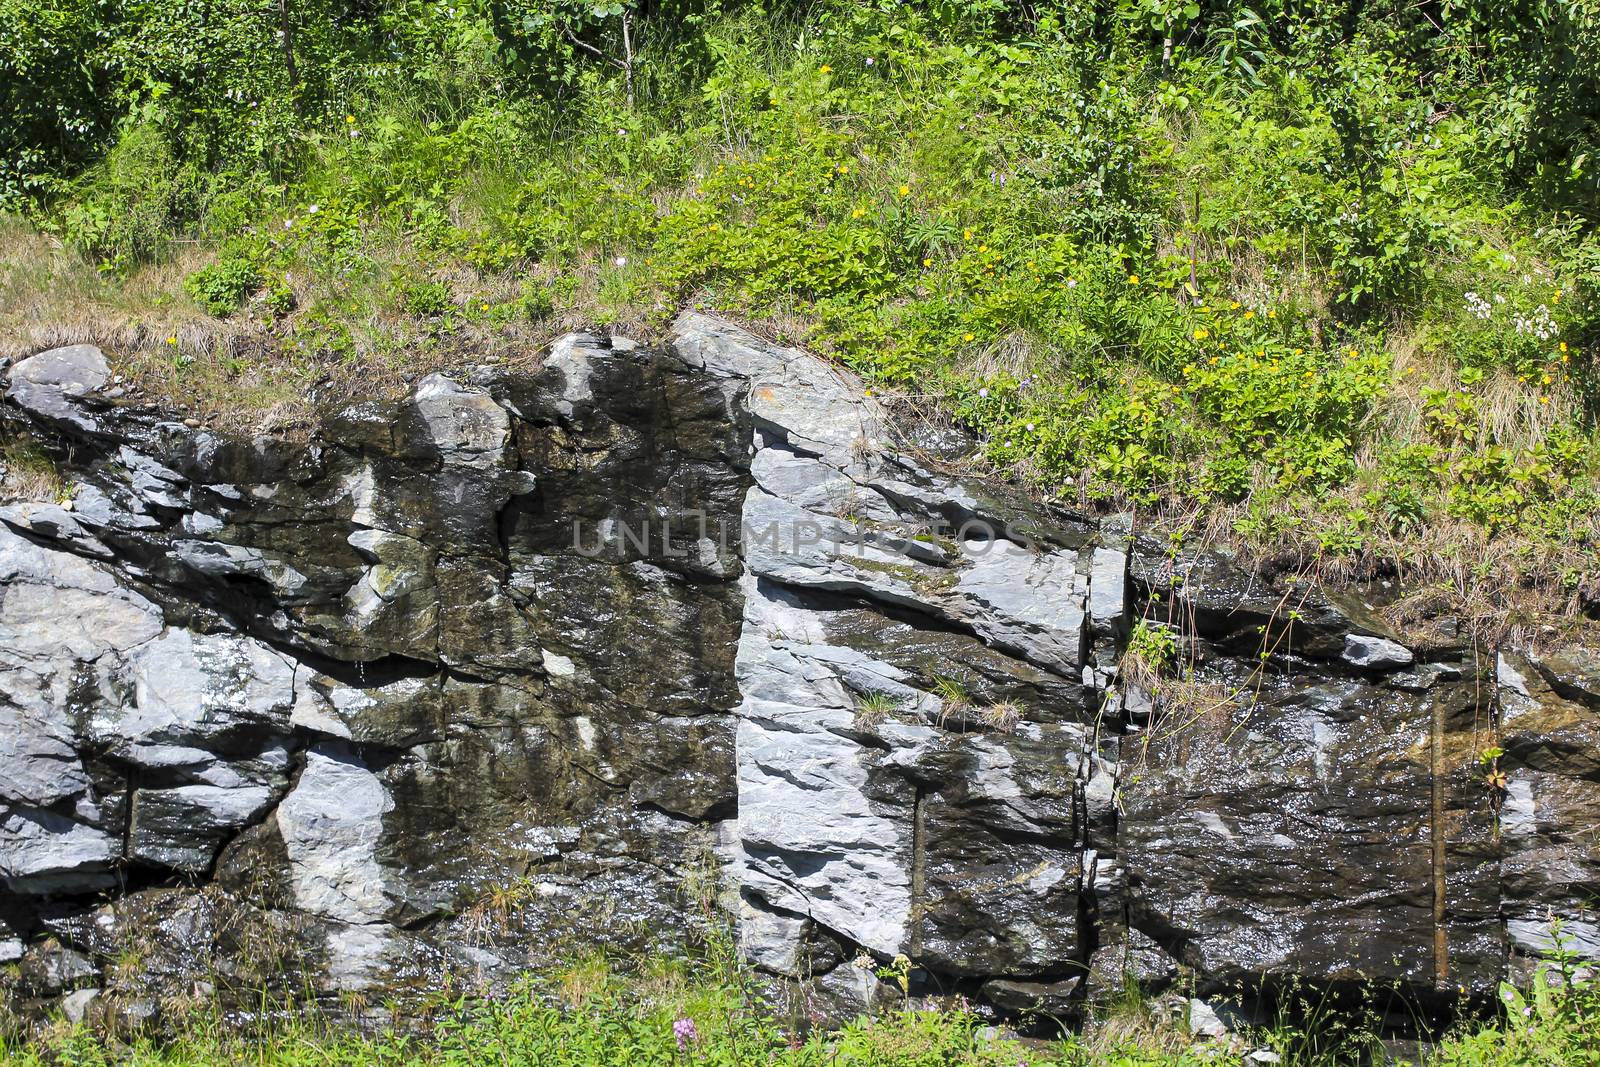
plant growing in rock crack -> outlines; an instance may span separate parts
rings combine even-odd
[[[1140,619],[1132,629],[1119,666],[1119,674],[1124,686],[1137,687],[1149,693],[1157,689],[1176,661],[1178,648],[1177,634],[1171,627],[1148,619]]]
[[[883,723],[889,716],[901,710],[902,702],[886,693],[872,692],[857,697],[854,722],[858,729],[873,730]]]
[[[937,725],[946,729],[951,721],[959,718],[964,729],[967,715],[972,710],[973,700],[965,685],[955,677],[943,675],[935,675],[933,679],[933,692],[941,700],[941,709]]]
[[[1011,701],[1003,701],[986,706],[980,711],[978,717],[983,724],[999,732],[1011,734],[1022,720],[1023,710],[1018,703]]]

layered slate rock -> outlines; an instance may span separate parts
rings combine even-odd
[[[375,1004],[440,987],[495,992],[522,971],[592,949],[683,951],[720,908],[732,915],[747,958],[814,1019],[846,1015],[895,990],[874,972],[903,956],[913,993],[962,993],[1002,1015],[1064,1019],[1127,985],[1264,996],[1295,980],[1338,990],[1393,983],[1442,1007],[1520,974],[1557,946],[1597,956],[1600,668],[1585,651],[1485,654],[1445,626],[1408,634],[1354,594],[1268,581],[1218,552],[1182,553],[944,466],[952,439],[901,417],[828,362],[691,313],[657,350],[580,333],[561,338],[523,370],[471,367],[421,378],[406,396],[328,409],[309,439],[220,435],[120,399],[97,349],[56,349],[12,366],[0,418],[57,457],[71,483],[70,500],[0,505],[0,954],[11,999],[137,1025],[210,995],[254,997],[263,985]],[[1131,635],[1165,628],[1177,653],[1157,670],[1127,658]]]
[[[749,423],[719,380],[634,347],[575,334],[529,373],[482,368],[424,378],[406,397],[330,410],[311,441],[221,436],[102,394],[104,357],[77,349],[24,360],[10,372],[8,417],[73,467],[70,503],[17,502],[0,510],[0,903],[0,949],[59,941],[91,962],[83,982],[109,993],[97,1008],[143,1019],[193,994],[192,985],[425,993],[445,979],[490,990],[527,968],[600,946],[627,952],[681,946],[701,918],[683,915],[699,884],[714,884],[723,825],[735,809],[733,661],[739,626],[737,515],[747,483]],[[662,538],[662,517],[682,513],[734,532],[722,543]],[[147,956],[152,988],[107,962]],[[18,996],[58,997],[50,983],[22,984]],[[127,906],[97,914],[103,890]],[[172,911],[186,900],[201,910],[179,923]]]
[[[927,469],[899,448],[891,418],[855,381],[803,354],[766,345],[706,318],[681,321],[673,346],[683,358],[748,391],[756,447],[743,513],[746,573],[737,672],[741,692],[738,752],[743,946],[762,967],[847,999],[862,995],[861,969],[848,964],[862,951],[883,962],[902,954],[914,961],[918,985],[964,985],[1024,1007],[1030,998],[1071,996],[1095,935],[1080,922],[1085,854],[1091,834],[1111,835],[1111,768],[1094,736],[1091,587],[1098,537],[1091,524],[1063,513],[1045,517],[1051,540],[1037,540],[1017,522],[1025,517]],[[1101,578],[1114,588],[1093,594],[1108,629],[1120,620],[1123,575],[1102,565]]]

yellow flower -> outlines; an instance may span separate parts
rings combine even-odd
[[[1232,301],[1230,305],[1230,310],[1238,310],[1241,306],[1240,302],[1236,301]]]
[[[989,247],[985,244],[980,244],[979,251],[982,252],[987,252]]]
[[[903,197],[909,196],[911,191],[909,185],[901,185],[899,188],[899,195]]]
[[[923,266],[927,267],[931,266],[932,262],[931,258],[925,257],[922,261]]]
[[[848,173],[849,169],[848,164],[840,164],[838,168],[839,173],[843,174]]]
[[[708,228],[712,232],[716,232],[720,229],[720,225],[717,223],[711,223]]]
[[[1348,353],[1349,358],[1354,358],[1358,357],[1359,353],[1356,348],[1351,348]]]
[[[871,398],[874,394],[873,390],[869,388],[864,391],[864,396]]]
[[[1246,320],[1250,320],[1255,316],[1255,312],[1251,310],[1247,310],[1243,317]]]
[[[1209,335],[1208,331],[1204,329],[1196,329],[1193,333],[1194,340],[1205,340]]]
[[[859,218],[865,215],[865,210],[861,208],[857,208],[852,211],[852,218]]]
[[[1559,350],[1563,353],[1568,352],[1568,347],[1567,343],[1563,341],[1559,345]]]
[[[348,124],[352,124],[355,122],[355,118],[352,113],[345,116],[345,120]]]
[[[1569,363],[1570,357],[1564,354],[1561,358],[1561,363],[1565,364]]]
[[[969,228],[964,230],[964,240],[971,241],[974,236],[974,231]]]
[[[1269,309],[1267,313],[1266,313],[1268,318],[1275,318],[1275,309]]]
[[[974,340],[975,336],[972,332],[968,332],[964,334],[963,340],[966,342],[970,342]]]
[[[177,339],[175,335],[169,335],[166,339],[166,343],[170,345],[177,345]]]
[[[1140,277],[1136,274],[1130,274],[1126,282],[1130,285],[1138,285],[1140,282]]]
[[[1304,353],[1304,348],[1297,348],[1293,350],[1293,355],[1300,355]]]
[[[1551,303],[1558,303],[1562,294],[1562,289],[1556,289],[1552,297]]]
[[[1541,405],[1545,405],[1549,404],[1550,400],[1548,396],[1540,396],[1539,401]]]
[[[819,69],[821,74],[829,74],[832,70],[831,66],[824,64]]]
[[[485,302],[480,304],[481,311],[487,311],[490,309],[490,305]]]
[[[1542,384],[1547,385],[1551,384],[1552,380],[1550,375],[1547,373],[1542,376]]]

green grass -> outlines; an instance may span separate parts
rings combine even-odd
[[[1329,1067],[1361,1063],[1377,1046],[1369,1025],[1320,1013],[1310,1031],[1286,1025],[1240,1033],[1226,1043],[1191,1041],[1181,1020],[1162,1023],[1137,998],[1104,1011],[1089,1037],[1022,1041],[992,1032],[958,998],[889,1008],[834,1031],[802,1031],[749,991],[748,980],[723,952],[721,962],[695,965],[653,960],[626,977],[602,960],[584,960],[566,974],[527,983],[503,1000],[439,1002],[430,1013],[412,1014],[408,1031],[357,1032],[334,1025],[317,1012],[263,1011],[254,1022],[229,1021],[201,1006],[178,1021],[178,1030],[159,1039],[125,1035],[116,1040],[89,1027],[60,1025],[30,1043],[0,1038],[0,1063],[10,1066],[122,1064],[167,1067],[222,1063],[285,1066],[340,1064],[524,1064],[542,1067],[635,1067],[697,1064],[742,1067],[1041,1067],[1187,1067],[1204,1064],[1245,1067],[1249,1051],[1273,1051],[1287,1067]],[[1463,1024],[1426,1052],[1420,1062],[1436,1067],[1585,1067],[1600,1054],[1600,987],[1581,983],[1528,994],[1506,988],[1504,1021]]]

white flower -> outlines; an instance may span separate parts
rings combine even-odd
[[[617,267],[624,267],[627,265],[628,261],[626,256],[619,256],[615,258],[614,262]]]
[[[308,213],[313,215],[318,213],[320,209],[318,204],[313,204],[308,206]]]
[[[875,65],[875,60],[872,56],[865,59],[865,65],[869,67]]]
[[[1067,283],[1067,288],[1072,289],[1076,287],[1078,283],[1076,279],[1069,279]]]
[[[989,394],[989,390],[985,386],[978,391],[979,398],[987,398]]]
[[[1026,424],[1026,430],[1030,432],[1035,431],[1035,424],[1031,422]]]

